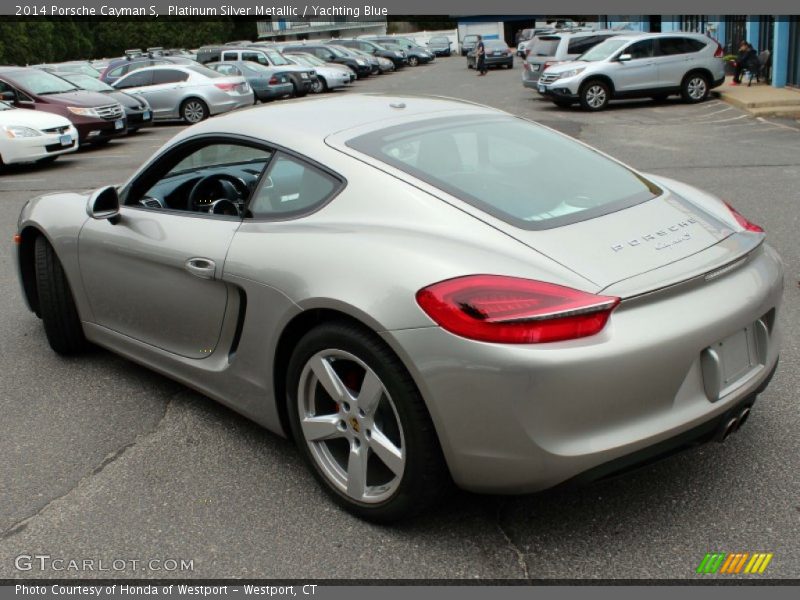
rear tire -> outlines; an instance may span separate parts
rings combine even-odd
[[[408,371],[388,346],[368,329],[349,323],[334,322],[323,324],[309,331],[296,346],[289,363],[287,373],[287,411],[293,435],[301,454],[316,478],[336,503],[358,517],[377,522],[390,522],[416,514],[433,503],[450,481],[435,431],[426,407]],[[331,423],[324,429],[310,427],[309,419]],[[336,397],[327,391],[331,388],[344,391]],[[367,380],[372,382],[370,395],[364,392]]]
[[[596,80],[585,82],[579,93],[579,98],[582,108],[589,111],[597,111],[602,110],[607,107],[610,97],[610,92],[609,87],[606,83]]]
[[[416,56],[412,56],[408,58],[408,62],[409,66],[415,67],[419,65],[419,60]]]
[[[317,77],[312,85],[311,92],[316,94],[323,93],[329,91],[325,79],[321,77]]]
[[[71,290],[62,266],[52,247],[44,236],[38,236],[35,241],[35,270],[39,309],[49,344],[54,351],[61,355],[72,355],[84,351],[88,345],[84,335]]]
[[[293,82],[293,91],[292,96],[295,97],[300,98],[305,97],[308,93],[308,91],[304,89],[301,90],[297,84]]]
[[[189,98],[184,100],[180,107],[180,114],[183,121],[191,125],[192,124],[198,123],[208,118],[210,113],[206,104],[198,98]]]
[[[698,103],[706,100],[709,94],[710,90],[708,78],[701,73],[694,72],[686,75],[681,85],[681,95],[684,101],[688,103]]]

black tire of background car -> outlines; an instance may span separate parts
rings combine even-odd
[[[183,121],[190,124],[203,121],[209,117],[209,110],[205,102],[197,98],[188,98],[181,103],[180,110],[180,115]],[[201,110],[202,115],[200,119],[196,121],[190,121],[185,112],[187,107],[191,103],[196,103]]]
[[[579,92],[579,101],[583,110],[596,111],[605,109],[608,105],[610,97],[610,90],[608,84],[602,81],[596,80],[589,80],[583,84]],[[587,92],[596,86],[601,87],[605,92],[605,99],[601,106],[591,106],[587,100]]]
[[[305,88],[298,86],[297,82],[292,82],[293,88],[293,92],[291,96],[301,98],[299,97],[304,97],[309,93]]]
[[[88,346],[75,305],[72,293],[61,264],[52,247],[45,237],[41,235],[35,239],[35,271],[39,308],[49,346],[57,353],[63,355],[72,355],[84,351]]]
[[[553,103],[558,107],[563,108],[567,108],[571,107],[572,103],[571,101],[563,100],[553,100]]]
[[[323,93],[329,91],[327,84],[324,78],[319,75],[315,80],[312,86],[311,91],[316,94]]]
[[[695,71],[687,74],[684,78],[681,85],[681,95],[684,102],[691,103],[697,103],[705,101],[708,97],[710,91],[709,80],[707,76],[701,73]],[[705,83],[705,93],[702,98],[695,99],[690,96],[688,90],[690,82],[700,77]]]
[[[411,376],[392,350],[373,332],[362,326],[345,322],[329,322],[318,326],[308,332],[295,347],[287,369],[287,409],[293,437],[305,462],[316,478],[336,503],[360,518],[379,523],[389,523],[414,516],[433,504],[452,484],[432,421],[424,402]],[[406,456],[405,470],[400,484],[393,496],[379,504],[365,504],[350,499],[333,486],[319,470],[303,437],[297,405],[297,394],[301,373],[309,358],[318,352],[330,348],[340,349],[356,356],[370,367],[385,385],[395,405],[403,431]]]
[[[46,165],[51,164],[56,161],[59,156],[60,155],[57,155],[53,156],[48,156],[37,160],[36,163],[42,165]]]
[[[419,64],[419,60],[416,56],[412,56],[408,58],[408,65],[414,67],[418,66]]]

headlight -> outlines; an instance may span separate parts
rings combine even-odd
[[[403,53],[399,51],[395,51],[394,54],[394,56],[401,58],[403,57]]]
[[[42,133],[37,130],[28,127],[20,126],[5,126],[3,129],[8,137],[13,139],[16,138],[22,138],[35,137],[43,135]]]
[[[361,59],[356,59],[357,64],[361,66],[365,66],[367,64],[365,60]]]
[[[568,78],[573,77],[579,74],[585,70],[585,67],[581,68],[574,69],[560,73],[558,76],[559,79],[564,78]]]
[[[68,106],[67,109],[72,113],[77,115],[84,116],[99,118],[99,114],[95,108],[87,107],[76,107]]]

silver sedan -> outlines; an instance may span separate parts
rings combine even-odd
[[[479,493],[519,493],[608,476],[700,442],[725,439],[747,421],[757,394],[765,388],[778,363],[783,269],[763,230],[719,199],[680,182],[638,172],[570,138],[526,120],[480,106],[436,98],[351,95],[341,98],[272,105],[203,122],[177,135],[124,184],[87,193],[55,193],[32,199],[22,209],[15,238],[20,278],[28,306],[41,318],[51,347],[60,354],[75,354],[94,343],[186,384],[295,442],[314,475],[335,501],[361,517],[384,522],[410,515],[435,501],[449,481]]]
[[[179,65],[175,64],[140,68],[114,82],[113,87],[128,93],[140,95],[146,99],[153,109],[154,120],[171,120],[180,119],[191,124],[199,122],[211,116],[254,104],[255,100],[253,91],[244,77],[224,75],[202,65]]]

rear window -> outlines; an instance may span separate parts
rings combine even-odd
[[[561,36],[543,36],[535,38],[529,46],[529,55],[534,56],[554,56],[561,40]]]
[[[527,121],[512,117],[482,117],[456,117],[436,119],[379,130],[347,141],[348,146],[399,169],[515,226],[526,229],[547,229],[603,215],[651,199],[662,192],[659,188],[627,168],[568,138]]]

